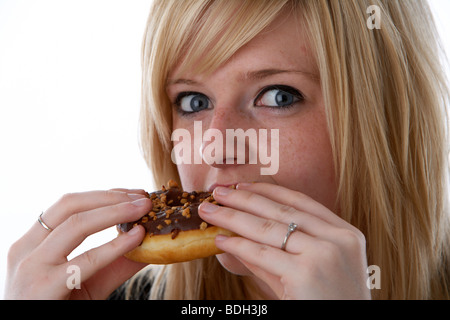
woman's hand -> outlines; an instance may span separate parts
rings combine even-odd
[[[237,233],[239,237],[230,237],[220,236],[216,237],[216,246],[225,252],[234,256],[248,268],[254,275],[265,283],[279,299],[371,299],[370,290],[366,287],[367,273],[367,265],[365,239],[360,231],[340,218],[324,206],[301,193],[279,186],[266,183],[256,183],[252,184],[239,184],[237,190],[219,187],[214,190],[215,200],[227,207],[221,207],[205,202],[200,206],[200,215],[206,221]],[[292,233],[288,239],[285,251],[280,248],[288,231],[288,225],[293,222],[298,225],[296,231]]]
[[[88,236],[102,230],[120,223],[137,220],[151,210],[151,200],[146,197],[145,191],[141,190],[113,189],[115,190],[67,194],[46,211],[42,216],[43,221],[53,230],[47,230],[42,226],[37,221],[25,235],[11,246],[8,256],[8,270],[5,299],[105,299],[112,291],[146,265],[130,261],[122,256],[140,244],[144,236],[145,231],[142,226],[137,226],[128,232],[99,247],[90,250],[68,261],[67,256]],[[71,275],[71,266],[76,266],[80,277],[80,289],[73,289],[67,285],[67,280]]]

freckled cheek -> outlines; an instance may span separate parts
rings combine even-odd
[[[334,203],[335,196],[334,189],[334,169],[330,144],[327,132],[311,130],[312,131],[294,132],[280,136],[280,170],[276,177],[277,183],[306,194],[316,200],[329,207]]]
[[[310,160],[310,154],[308,154],[308,146],[303,140],[300,136],[286,136],[284,137],[280,137],[280,150],[279,154],[280,160],[280,172],[291,172],[296,175],[300,175],[301,171],[306,171],[307,164]]]

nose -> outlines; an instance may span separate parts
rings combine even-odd
[[[252,121],[243,114],[235,109],[228,108],[216,108],[204,132],[203,139],[200,150],[203,161],[213,167],[222,169],[252,163],[257,163],[255,158],[257,139],[256,129],[251,128]]]
[[[235,108],[231,107],[221,106],[220,105],[215,107],[211,117],[206,124],[207,129],[216,129],[220,131],[225,133],[226,130],[234,128],[240,121],[239,118],[242,117],[242,113]]]

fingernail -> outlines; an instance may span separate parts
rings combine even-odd
[[[232,192],[234,189],[223,187],[216,187],[214,191],[215,193],[216,194],[220,196],[225,196]]]
[[[230,237],[223,235],[220,234],[216,236],[215,240],[218,242],[220,242],[228,239]]]
[[[131,200],[135,200],[145,198],[145,196],[141,194],[134,194],[132,193],[130,194],[131,193],[127,194],[128,196]]]
[[[144,197],[144,198],[139,199],[132,202],[133,205],[141,207],[139,206],[145,206],[149,200],[150,199],[148,199]]]
[[[218,208],[218,206],[213,204],[206,201],[204,201],[200,206],[201,211],[205,212],[206,213],[211,213],[217,210]]]
[[[132,236],[136,235],[139,231],[140,228],[137,226],[133,227],[129,232],[128,230],[127,235]]]
[[[249,187],[253,184],[251,183],[239,183],[236,188],[238,189],[243,188]]]

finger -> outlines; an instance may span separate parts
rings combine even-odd
[[[146,198],[142,198],[131,202],[121,203],[110,206],[98,208],[92,210],[74,214],[56,229],[36,248],[36,251],[40,251],[49,263],[60,263],[68,255],[88,236],[105,229],[118,224],[137,220],[150,211],[152,203],[150,199]]]
[[[293,207],[277,202],[262,195],[246,190],[235,190],[227,188],[223,188],[217,187],[214,192],[214,196],[217,201],[225,206],[237,209],[241,211],[248,212],[265,219],[269,219],[281,222],[286,225],[288,225],[293,222],[297,224],[299,230],[313,236],[326,238],[333,230],[336,227],[314,215],[300,211]]]
[[[244,266],[258,278],[264,282],[270,289],[274,293],[266,292],[266,296],[261,296],[260,299],[267,299],[278,298],[283,296],[283,287],[280,281],[280,277],[276,276],[257,266],[248,262],[247,260],[238,259]],[[275,297],[273,296],[275,293]]]
[[[262,269],[266,272],[275,276],[280,277],[285,273],[292,263],[292,257],[296,256],[283,251],[264,244],[259,243],[240,237],[227,237],[222,235],[216,236],[216,246],[225,252],[234,255],[243,261],[245,261]]]
[[[120,191],[108,190],[106,191],[93,191],[77,193],[70,193],[65,195],[44,213],[43,217],[47,225],[54,229],[63,222],[70,216],[75,213],[92,210],[96,208],[108,206],[120,203],[132,201],[146,197],[146,194],[130,193]]]
[[[326,207],[303,193],[286,188],[282,186],[268,183],[241,183],[237,185],[237,190],[247,190],[277,202],[294,208],[300,211],[307,212],[316,216],[334,225],[342,227],[345,221],[332,212]]]
[[[259,194],[246,190],[236,190],[225,188],[216,188],[214,192],[215,199],[226,206],[237,208],[261,217],[268,220],[271,219],[288,224],[293,222],[297,224],[297,230],[306,233],[319,239],[340,245],[344,249],[348,249],[348,252],[355,252],[355,250],[365,250],[365,238],[360,230],[333,214],[330,215],[339,221],[331,223],[320,218],[315,215],[300,211],[289,205],[279,203]],[[293,233],[294,238],[288,251],[296,252],[298,243],[295,239],[298,238],[297,233]],[[301,248],[299,252],[304,252]],[[273,186],[268,183],[267,186]]]
[[[67,194],[62,197],[41,216],[44,223],[54,230],[74,213],[92,210],[96,208],[113,205],[120,203],[132,201],[139,199],[144,198],[144,194],[129,193],[118,191],[108,190],[110,191],[95,191]],[[22,246],[21,250],[25,253],[28,252],[38,246],[50,233],[50,232],[42,227],[37,220],[36,220],[31,229],[26,233],[22,239]]]
[[[105,287],[96,293],[99,297],[107,292],[110,292],[116,287],[125,281],[127,277],[132,276],[129,274],[142,268],[142,265],[135,264],[126,272],[117,272],[117,270],[110,269],[106,274],[97,279],[91,279],[91,283],[87,281],[98,272],[116,261],[126,253],[130,251],[139,245],[143,239],[145,234],[145,229],[138,225],[128,232],[121,235],[109,242],[99,247],[90,250],[75,258],[63,265],[66,268],[71,265],[78,266],[80,271],[80,279],[82,283],[96,284]],[[119,265],[124,266],[124,260],[120,260]],[[100,288],[90,288],[97,290]],[[111,278],[112,274],[116,276]],[[112,268],[117,267],[113,265]]]
[[[244,212],[230,208],[218,206],[204,201],[199,207],[199,213],[201,218],[212,224],[232,231],[248,239],[280,249],[288,230],[288,225],[278,222],[274,220],[263,218]],[[286,247],[286,251],[294,253],[300,253],[305,251],[308,246],[312,246],[315,240],[313,237],[302,232],[293,232],[290,236]]]
[[[143,189],[134,189],[118,188],[114,188],[109,191],[114,191],[123,192],[129,194],[140,194],[144,196],[148,196],[149,195],[148,192]]]
[[[147,264],[135,262],[128,259],[123,256],[121,256],[104,268],[98,271],[83,283],[85,288],[89,292],[92,299],[99,300],[104,300],[116,289],[122,284],[142,269],[147,266]]]

